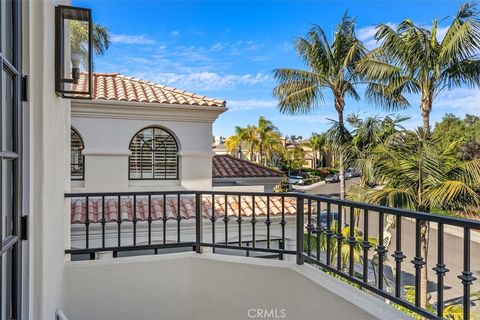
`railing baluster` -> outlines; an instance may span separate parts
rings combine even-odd
[[[350,215],[349,220],[350,218],[349,237],[348,242],[350,246],[349,259],[349,275],[353,277],[354,271],[354,253],[355,247],[357,243],[355,236],[355,227],[356,229],[354,218],[354,207],[350,207]]]
[[[320,261],[321,245],[321,237],[323,230],[322,226],[321,225],[321,205],[320,201],[317,201],[317,220],[315,232],[316,234],[316,257],[318,261]]]
[[[403,253],[401,248],[402,236],[402,223],[401,216],[397,214],[396,219],[396,247],[395,251],[392,255],[396,263],[395,272],[395,296],[400,299],[401,295],[401,291],[402,287],[401,282],[401,274],[402,270],[401,265],[403,261],[406,257]]]
[[[181,241],[181,222],[182,218],[181,213],[181,199],[180,192],[177,196],[177,243],[180,243]]]
[[[379,219],[379,236],[378,245],[376,249],[378,256],[378,288],[383,291],[384,283],[384,258],[387,252],[387,251],[384,245],[384,224],[385,220],[384,213],[380,211],[378,215]]]
[[[270,216],[270,198],[271,197],[267,196],[267,217],[265,221],[266,226],[267,230],[267,248],[270,249],[270,227],[271,223]]]
[[[105,248],[105,222],[106,224],[105,217],[105,196],[102,196],[102,216],[101,220],[102,236],[102,248]]]
[[[422,222],[420,219],[416,219],[415,234],[415,256],[411,262],[414,266],[415,270],[415,304],[418,308],[420,306],[421,294],[421,270],[425,263],[421,254],[421,238],[420,240],[421,232],[421,226]]]
[[[201,245],[203,233],[203,222],[202,207],[201,194],[196,192],[195,197],[195,202],[196,224],[196,246],[195,244],[196,253],[202,253]]]
[[[118,247],[121,247],[121,226],[122,222],[121,211],[121,196],[118,196],[117,203],[117,239]],[[114,252],[114,257],[116,257],[117,252]]]
[[[327,202],[327,225],[325,233],[326,235],[326,242],[327,240],[326,247],[326,263],[328,267],[329,265],[330,267],[332,258],[331,251],[331,239],[334,233],[331,229],[331,203]]]
[[[229,196],[225,195],[225,211],[223,221],[224,221],[225,229],[225,244],[228,245],[228,223],[230,219],[230,218],[228,214],[228,197]]]
[[[151,207],[151,195],[148,195],[148,216],[147,220],[148,224],[148,243],[150,246],[151,242],[151,232],[152,224]]]
[[[296,262],[299,266],[304,264],[303,252],[304,254],[304,197],[301,195],[297,195],[296,204]]]
[[[444,289],[444,278],[445,274],[449,271],[444,263],[444,223],[438,223],[438,227],[437,234],[438,238],[437,249],[437,262],[436,267],[432,270],[436,271],[437,277],[437,314],[439,318],[443,318],[444,306],[444,297],[443,293]]]
[[[463,319],[470,319],[470,287],[475,279],[470,269],[470,260],[471,262],[470,249],[471,244],[470,239],[471,237],[470,232],[470,228],[464,227],[463,261],[463,265],[464,263],[462,274],[457,277],[462,280],[463,288]]]
[[[242,216],[241,199],[242,199],[241,195],[238,195],[238,216],[236,222],[237,220],[238,228],[238,243],[239,247],[242,247],[242,232],[241,228],[242,222]]]
[[[281,199],[281,219],[280,223],[281,227],[281,249],[285,249],[285,227],[286,223],[285,216],[285,198],[282,194]],[[280,256],[280,260],[282,260],[284,259],[284,255],[282,253]]]
[[[311,199],[308,199],[307,216],[307,227],[306,225],[307,233],[307,254],[310,258],[311,254],[311,240],[313,228],[312,221],[311,203]]]
[[[362,244],[363,252],[363,281],[364,283],[368,283],[368,256],[369,250],[372,246],[369,241],[369,212],[365,208],[364,213],[364,221],[363,240]]]
[[[163,227],[163,242],[165,245],[166,241],[166,228],[167,218],[168,220],[166,213],[166,194],[163,194],[163,215],[162,219]]]
[[[338,208],[338,212],[337,217],[338,217],[337,224],[337,228],[336,232],[335,237],[337,240],[337,270],[342,270],[342,248],[343,240],[342,227],[343,223],[342,219],[343,213],[343,209],[342,205],[338,205],[337,208]]]
[[[85,223],[86,231],[85,248],[88,249],[89,247],[89,229],[90,221],[89,217],[90,213],[89,202],[89,198],[90,197],[86,196],[86,214]]]
[[[251,221],[252,227],[252,247],[255,248],[256,246],[256,230],[255,226],[257,222],[255,209],[256,210],[255,196],[252,196],[252,217]]]
[[[133,225],[133,244],[135,247],[136,243],[136,238],[137,234],[136,230],[137,218],[137,210],[136,195],[134,195],[133,198],[133,217],[132,221]]]
[[[212,249],[212,253],[215,253],[215,224],[216,220],[215,211],[215,196],[213,193],[211,197],[212,205],[212,211],[210,219],[211,223],[212,237],[212,245],[213,245]]]

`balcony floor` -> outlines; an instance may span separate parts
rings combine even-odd
[[[180,253],[172,254],[89,261],[69,262],[66,268],[66,282],[65,313],[69,320],[98,319],[126,320],[137,319],[204,319],[213,320],[265,318],[308,319],[410,319],[407,315],[384,303],[384,302],[323,273],[309,265],[299,266],[290,261],[269,260],[208,254]]]

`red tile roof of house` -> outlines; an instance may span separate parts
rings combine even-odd
[[[118,197],[109,198],[105,197],[105,214],[103,215],[103,203],[101,198],[89,198],[88,218],[90,223],[100,223],[103,216],[105,222],[113,222],[118,221],[119,216],[121,221],[132,221],[135,214],[138,221],[146,221],[149,216],[149,205],[147,197],[138,196],[136,201],[137,207],[134,211],[134,202],[133,197],[123,196],[120,201],[120,210],[118,209]],[[251,196],[241,196],[241,216],[246,217],[252,217],[254,210],[255,210],[255,217],[266,216],[268,207],[270,216],[281,216],[283,209],[285,215],[296,215],[296,198],[285,196],[282,210],[282,196],[273,196],[268,198],[265,196],[255,196],[255,208]],[[180,206],[178,206],[177,195],[167,195],[165,198],[165,211],[164,206],[163,196],[151,196],[151,208],[150,213],[152,220],[161,220],[165,216],[166,219],[177,219],[179,216],[184,219],[195,218],[195,196],[191,195],[182,195],[180,198]],[[227,211],[227,215],[233,217],[238,217],[239,211],[238,196],[223,196],[217,195],[214,199],[215,207],[212,211],[212,197],[210,196],[202,196],[202,213],[204,218],[210,219],[213,211],[215,218],[225,217],[225,206]],[[87,215],[86,204],[85,198],[71,199],[71,224],[85,223]],[[224,205],[227,200],[227,206]]]
[[[215,155],[213,158],[213,178],[245,178],[252,177],[250,178],[263,177],[283,177],[285,176],[283,172],[269,168],[263,166],[249,161],[234,157],[230,155]]]
[[[100,100],[150,103],[173,104],[195,106],[226,107],[226,101],[215,99],[192,93],[172,87],[165,86],[152,82],[122,75],[118,73],[93,73],[93,99]],[[74,86],[73,90],[78,91],[88,91],[88,83],[86,73],[82,73],[78,84]]]

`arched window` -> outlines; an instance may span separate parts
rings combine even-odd
[[[71,180],[84,180],[84,157],[82,153],[84,148],[84,144],[82,139],[79,133],[73,128],[71,128]]]
[[[138,179],[148,179],[167,180],[178,179],[178,147],[175,138],[167,131],[163,129],[155,127],[149,127],[138,132],[131,141],[129,148],[131,152],[129,159],[129,178],[133,180]]]

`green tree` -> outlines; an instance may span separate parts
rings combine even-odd
[[[383,118],[376,116],[371,116],[364,119],[359,118],[358,115],[352,114],[347,117],[347,121],[353,129],[351,133],[351,139],[348,145],[344,149],[345,153],[344,157],[355,167],[361,171],[362,175],[360,181],[360,185],[363,186],[374,182],[374,169],[375,155],[374,150],[377,146],[391,138],[394,134],[404,129],[401,123],[408,119],[407,117],[397,116],[387,116]]]
[[[431,208],[446,208],[460,210],[465,210],[470,206],[478,206],[480,202],[480,195],[475,191],[480,185],[480,159],[460,163],[456,157],[454,144],[444,150],[440,149],[437,142],[433,139],[423,139],[424,134],[421,129],[415,132],[409,131],[403,131],[395,134],[393,138],[378,146],[374,150],[375,155],[374,166],[374,178],[385,186],[381,189],[364,187],[355,189],[351,191],[357,200],[375,204],[409,209],[429,213]],[[422,269],[421,306],[426,309],[427,303],[427,288],[428,276],[427,269],[429,224],[422,221],[420,236],[422,250],[421,255],[424,259],[425,264]]]
[[[305,152],[301,147],[295,146],[294,148],[290,148],[285,150],[283,157],[284,166],[286,167],[288,171],[288,175],[290,176],[292,170],[300,170],[303,166],[305,162]]]
[[[279,108],[282,113],[291,114],[304,114],[312,112],[324,101],[324,92],[327,90],[331,92],[334,98],[334,105],[338,115],[338,122],[340,127],[344,127],[344,118],[345,99],[349,97],[355,100],[361,99],[355,88],[359,81],[356,71],[356,64],[365,54],[364,46],[355,36],[355,20],[350,18],[345,15],[336,30],[332,44],[328,40],[322,27],[316,26],[310,30],[305,38],[300,37],[296,39],[295,44],[296,51],[307,66],[307,70],[287,68],[274,69],[274,76],[278,84],[273,91],[274,96],[279,100]],[[341,185],[340,190],[341,198],[345,198],[345,180],[344,173],[345,169],[343,157],[339,154],[339,164]],[[339,145],[344,141],[337,141]]]
[[[369,82],[366,91],[367,98],[388,109],[395,109],[411,106],[404,94],[420,94],[420,109],[423,120],[423,127],[425,135],[430,135],[430,115],[435,98],[443,91],[457,87],[480,87],[480,62],[477,57],[480,47],[480,23],[478,19],[478,12],[474,4],[464,4],[460,8],[447,30],[445,37],[440,42],[437,37],[438,29],[438,20],[433,21],[431,29],[427,29],[414,24],[410,19],[403,20],[395,29],[385,24],[378,25],[375,37],[382,45],[366,55],[359,66],[358,70]]]
[[[305,142],[304,141],[304,145],[312,150],[313,162],[314,169],[318,167],[318,161],[320,161],[320,165],[323,166],[323,154],[327,149],[328,144],[327,143],[327,139],[326,134],[321,133],[323,134],[312,133],[312,137]]]
[[[436,123],[432,135],[438,141],[441,148],[445,149],[451,144],[456,141],[462,141],[457,146],[457,151],[459,154],[459,159],[464,160],[472,159],[477,156],[480,157],[480,153],[475,152],[475,146],[480,144],[480,118],[477,116],[467,114],[464,119],[462,119],[450,113],[444,116],[441,121]]]
[[[262,116],[260,116],[257,127],[256,128],[256,132],[258,137],[259,157],[259,162],[265,165],[267,164],[267,160],[265,157],[265,149],[269,149],[271,151],[270,147],[272,142],[276,142],[276,138],[280,139],[280,135],[278,134],[278,130],[271,121]]]

